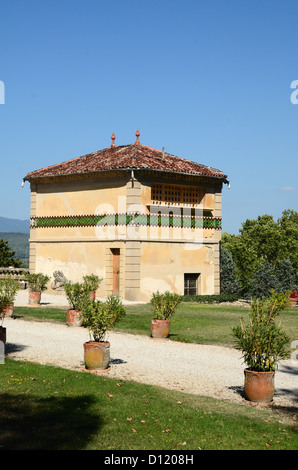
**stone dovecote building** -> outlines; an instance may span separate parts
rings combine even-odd
[[[30,182],[31,192],[30,271],[47,273],[53,279],[54,271],[62,271],[65,277],[73,281],[80,281],[84,275],[94,273],[103,279],[97,293],[98,298],[114,293],[127,300],[149,301],[153,292],[169,290],[181,294],[220,294],[221,195],[223,183],[228,183],[226,175],[221,171],[149,147],[140,143],[137,130],[135,144],[116,146],[113,132],[111,146],[93,153],[29,173],[24,179]]]

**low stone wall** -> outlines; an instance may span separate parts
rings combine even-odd
[[[0,280],[3,279],[10,279],[10,278],[14,279],[18,281],[20,286],[20,289],[26,289],[27,287],[27,283],[25,279],[25,276],[30,273],[29,269],[23,268],[12,268],[0,267]]]

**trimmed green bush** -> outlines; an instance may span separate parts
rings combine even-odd
[[[182,302],[191,302],[206,303],[210,304],[224,302],[233,302],[238,300],[241,298],[240,294],[222,294],[218,295],[186,295],[182,296]]]

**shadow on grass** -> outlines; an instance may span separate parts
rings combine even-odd
[[[274,410],[285,416],[291,417],[293,420],[296,414],[298,417],[298,390],[296,391],[285,389],[276,389],[273,399],[273,406]],[[240,396],[244,401],[245,399],[244,386],[231,386],[227,389],[231,390]],[[278,405],[274,402],[274,398],[279,396],[283,396],[289,399],[290,401],[288,405]],[[251,402],[247,402],[245,403],[249,403]],[[253,401],[251,404],[253,405]]]
[[[14,395],[5,394],[0,394],[1,409],[0,407],[0,427],[1,431],[0,442],[0,446],[1,450],[79,450],[85,448],[94,433],[98,432],[102,424],[102,420],[98,414],[94,414],[90,409],[94,403],[94,399],[87,395],[80,397],[60,397],[38,398],[34,396]]]

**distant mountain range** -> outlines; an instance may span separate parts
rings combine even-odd
[[[16,254],[15,256],[21,260],[25,266],[28,266],[29,260],[29,240],[30,224],[30,220],[23,220],[0,217],[0,239],[7,241],[9,245]]]
[[[30,220],[25,220],[13,219],[2,217],[0,217],[0,232],[19,233],[29,233],[30,231]]]

